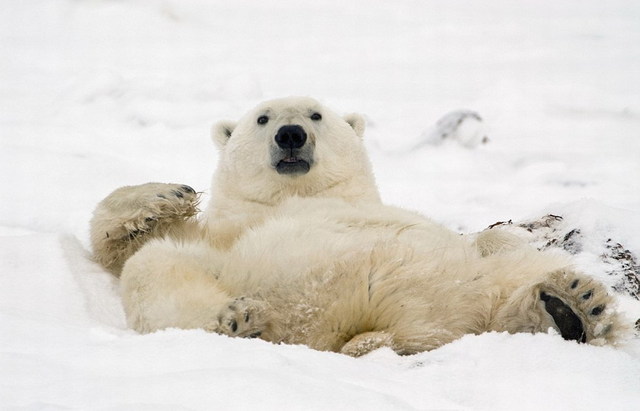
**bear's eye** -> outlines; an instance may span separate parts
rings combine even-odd
[[[317,121],[321,120],[322,119],[322,115],[320,113],[314,112],[310,117],[312,120]]]
[[[258,124],[263,125],[268,123],[269,119],[267,116],[263,115],[259,117],[258,116],[257,122]]]

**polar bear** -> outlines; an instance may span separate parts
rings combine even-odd
[[[214,126],[213,136],[220,149],[220,163],[213,179],[211,202],[201,221],[196,220],[197,194],[190,186],[154,183],[118,189],[97,206],[92,223],[92,239],[96,259],[120,277],[122,299],[129,326],[143,333],[171,327],[198,328],[230,336],[259,338],[276,343],[303,344],[315,349],[360,356],[380,347],[389,347],[400,354],[411,354],[439,347],[466,334],[491,331],[544,332],[554,328],[566,339],[596,344],[615,343],[625,329],[603,284],[575,271],[563,255],[539,252],[500,230],[488,230],[475,237],[461,236],[417,213],[381,204],[363,142],[364,120],[356,114],[341,117],[310,98],[285,98],[262,103],[236,123],[222,122]]]
[[[96,260],[115,275],[119,275],[125,261],[151,238],[168,236],[182,238],[203,235],[217,248],[229,248],[242,232],[262,222],[284,200],[291,197],[336,197],[351,203],[380,203],[380,198],[367,154],[362,143],[365,126],[363,116],[353,113],[341,117],[309,98],[293,97],[266,102],[256,107],[237,122],[221,121],[213,127],[212,137],[220,152],[220,159],[212,181],[210,203],[199,225],[193,220],[198,211],[197,193],[188,185],[151,183],[140,186],[120,188],[103,200],[96,209],[91,224],[91,240]]]

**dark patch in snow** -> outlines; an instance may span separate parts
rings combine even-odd
[[[500,221],[495,223],[488,226],[488,229],[492,229],[498,226],[507,225],[513,225],[512,220],[507,220],[509,221]]]
[[[576,187],[581,188],[589,186],[594,184],[595,183],[575,180],[564,180],[558,182],[561,186],[566,187]]]
[[[573,229],[567,233],[564,237],[562,241],[562,247],[566,250],[572,254],[576,254],[582,251],[581,236],[581,231],[578,229]]]
[[[584,250],[584,236],[580,228],[572,228],[568,230],[561,215],[548,214],[539,219],[516,224],[512,224],[512,220],[496,222],[488,227],[490,229],[499,227],[517,234],[519,230],[525,230],[533,236],[528,239],[530,243],[541,251],[553,248],[560,248],[573,255],[581,254]],[[602,242],[604,250],[599,257],[606,263],[611,265],[611,269],[605,273],[616,279],[613,290],[619,293],[627,294],[640,301],[640,265],[637,258],[634,254],[619,243],[609,239]]]
[[[530,232],[532,232],[541,228],[552,228],[558,222],[564,219],[560,216],[549,214],[540,219],[531,222],[519,224],[519,227],[523,228]],[[554,233],[557,230],[553,229]]]
[[[465,120],[470,118],[482,123],[482,119],[478,113],[468,110],[457,110],[449,113],[438,120],[436,124],[437,128],[437,133],[441,139],[450,138]]]
[[[611,270],[607,271],[607,274],[618,278],[618,282],[612,287],[619,292],[626,292],[637,300],[640,300],[640,266],[636,257],[629,250],[625,248],[619,243],[608,239],[605,244],[605,252],[600,256],[604,262],[613,266]]]
[[[581,231],[578,229],[572,229],[561,238],[553,238],[548,241],[541,249],[545,249],[554,246],[562,248],[569,253],[574,255],[580,253],[582,250],[582,240]]]
[[[470,110],[457,110],[448,113],[438,120],[435,126],[424,132],[419,143],[413,148],[419,148],[426,144],[439,144],[446,140],[451,141],[455,141],[461,145],[469,148],[473,148],[483,144],[487,144],[490,140],[486,134],[483,125],[483,119],[478,113]]]
[[[561,248],[573,255],[580,253],[583,250],[581,230],[576,228],[570,230],[565,232],[558,227],[559,223],[563,221],[563,217],[558,215],[548,214],[541,219],[517,225],[531,233],[538,230],[540,233],[539,239],[546,242],[538,246],[539,250],[544,250],[553,247]]]

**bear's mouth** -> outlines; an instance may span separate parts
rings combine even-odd
[[[280,160],[276,165],[276,171],[280,174],[306,174],[310,170],[310,166],[309,162],[300,158],[291,156],[293,157],[286,157]]]
[[[284,175],[292,177],[295,177],[307,174],[314,165],[314,144],[307,143],[302,148],[283,148],[273,145],[270,150],[271,166],[280,175]]]

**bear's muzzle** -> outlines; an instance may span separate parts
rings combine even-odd
[[[313,163],[313,144],[307,144],[308,140],[306,131],[299,125],[286,125],[279,128],[274,138],[276,146],[272,147],[271,154],[272,163],[278,174],[291,175],[302,175],[308,173]]]

